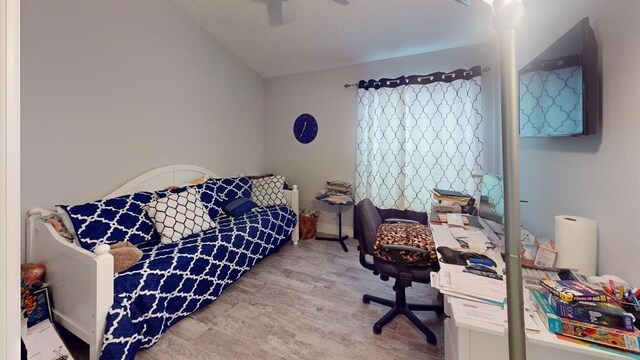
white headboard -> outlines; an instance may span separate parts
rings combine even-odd
[[[206,169],[195,165],[179,164],[161,167],[142,174],[126,183],[105,197],[110,198],[142,191],[152,191],[164,189],[170,186],[179,186],[184,185],[191,181],[203,176],[207,176],[213,178],[222,177]]]

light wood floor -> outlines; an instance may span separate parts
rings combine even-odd
[[[443,359],[443,320],[430,312],[418,312],[418,316],[437,334],[438,346],[427,345],[423,335],[401,316],[386,326],[380,335],[373,334],[372,326],[389,308],[374,304],[364,305],[361,300],[363,294],[368,293],[393,299],[392,280],[384,282],[359,265],[356,240],[348,240],[349,253],[343,252],[338,243],[312,240],[306,240],[295,246],[289,244],[257,265],[229,288],[212,304],[176,324],[152,347],[139,352],[137,359],[406,359]],[[430,300],[429,287],[423,284],[416,284],[408,290],[408,301],[426,303]]]
[[[329,359],[333,360],[344,359],[444,359],[443,319],[430,312],[415,313],[437,334],[438,346],[427,345],[425,338],[403,317],[399,317],[383,328],[382,334],[376,336],[372,331],[372,325],[389,309],[378,304],[362,304],[362,295],[366,293],[393,299],[392,280],[384,282],[358,264],[357,241],[349,239],[347,243],[350,251],[345,254],[338,243],[313,240],[301,241],[298,247],[288,244],[277,253],[266,258],[225,291],[215,302],[184,319],[169,329],[153,347],[139,351],[136,359],[148,360],[179,359]],[[429,287],[423,284],[416,284],[406,292],[410,302],[429,303],[431,297]]]

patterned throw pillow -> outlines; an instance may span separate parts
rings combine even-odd
[[[213,205],[213,203],[209,201],[203,201],[202,196],[203,190],[205,185],[204,184],[184,186],[179,187],[173,186],[156,192],[157,199],[161,199],[167,197],[168,195],[181,193],[186,191],[190,189],[195,189],[199,195],[199,199],[204,207],[205,210],[208,214],[211,219],[214,219],[224,214],[221,208]]]
[[[287,201],[284,190],[285,177],[277,175],[279,176],[272,176],[251,180],[252,188],[251,200],[260,206],[279,205],[286,205]]]
[[[59,208],[63,209],[71,220],[79,245],[86,250],[93,251],[100,243],[109,245],[117,242],[128,241],[133,244],[138,244],[157,237],[151,220],[143,209],[144,205],[154,199],[153,193],[147,192],[140,192],[104,200],[100,200],[80,205],[60,205]]]
[[[176,194],[171,194],[161,199],[151,202],[145,207],[150,217],[154,220],[156,229],[162,237],[162,243],[167,243],[176,242],[183,238],[195,233],[207,230],[214,226],[202,203],[199,199],[199,194],[196,189],[191,188],[186,191]]]

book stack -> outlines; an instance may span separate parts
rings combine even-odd
[[[457,205],[463,206],[466,205],[471,197],[471,195],[464,193],[456,191],[440,189],[434,188],[436,189],[432,189],[433,198],[441,202],[451,202]]]
[[[326,194],[331,195],[352,195],[352,187],[351,183],[346,182],[342,181],[326,181]]]
[[[326,186],[325,195],[327,195],[326,200],[333,203],[348,203],[353,202],[352,193],[352,187],[351,183],[346,182],[342,181],[327,181]]]
[[[541,283],[544,290],[530,290],[533,303],[548,328],[552,332],[581,340],[630,352],[640,353],[640,331],[634,327],[635,318],[615,303],[609,302],[608,296],[602,291],[598,291],[583,283],[571,280],[542,280]]]

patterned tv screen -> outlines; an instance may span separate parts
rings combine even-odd
[[[585,18],[539,55],[519,72],[520,102],[520,124],[519,131],[520,137],[560,137],[592,134],[595,130],[595,119],[598,115],[597,101],[597,86],[597,74],[592,71],[597,65],[597,57],[595,40],[587,18]]]

